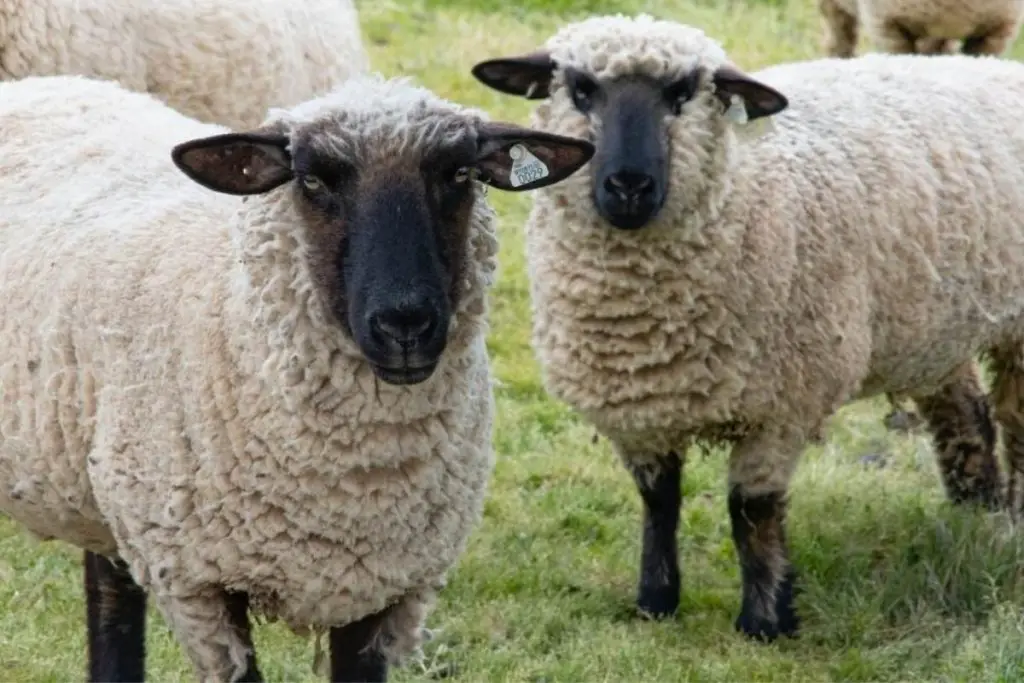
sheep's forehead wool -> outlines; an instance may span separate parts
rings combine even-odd
[[[406,154],[421,156],[436,148],[456,144],[475,129],[487,116],[481,111],[465,107],[444,99],[404,78],[385,79],[376,74],[349,79],[323,96],[299,105],[289,110],[271,110],[269,122],[282,122],[290,130],[312,131],[316,143],[327,151],[346,157],[354,163],[371,159]]]
[[[699,64],[713,67],[726,63],[727,57],[720,44],[697,28],[674,22],[655,19],[647,14],[630,17],[621,15],[595,17],[566,26],[548,40],[546,47],[560,67],[569,66],[585,70],[598,78],[611,79],[631,74],[642,74],[656,78],[671,78],[683,75]]]

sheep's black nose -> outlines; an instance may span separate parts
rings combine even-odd
[[[620,171],[608,175],[605,181],[606,190],[619,196],[623,201],[634,202],[643,196],[654,191],[655,184],[653,179],[650,175],[638,172],[626,171]]]
[[[402,346],[412,346],[429,338],[437,319],[434,309],[424,297],[420,300],[405,302],[403,304],[376,312],[370,317],[370,326],[374,333],[384,339],[397,343]]]

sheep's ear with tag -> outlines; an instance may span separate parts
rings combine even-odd
[[[586,140],[542,132],[508,123],[488,123],[482,125],[478,131],[478,152],[476,164],[480,181],[505,191],[528,191],[555,184],[569,177],[590,160],[595,150],[594,145]]]

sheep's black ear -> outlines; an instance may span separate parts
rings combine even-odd
[[[231,195],[248,195],[265,193],[290,180],[293,176],[291,157],[288,151],[289,138],[275,130],[244,133],[227,133],[183,142],[174,147],[171,154],[174,164],[193,181],[211,190]]]
[[[528,191],[555,184],[570,176],[590,160],[595,150],[594,145],[586,140],[546,133],[508,123],[485,123],[478,129],[478,152],[476,166],[481,181],[501,190],[512,191]]]
[[[473,76],[487,86],[500,92],[524,97],[528,99],[543,99],[548,97],[555,66],[555,63],[547,51],[539,51],[520,56],[487,60],[476,64],[471,71]]]
[[[732,65],[724,65],[715,70],[713,77],[716,94],[728,110],[731,105],[733,95],[739,96],[745,106],[747,121],[779,113],[788,106],[788,100],[783,94],[751,77]]]

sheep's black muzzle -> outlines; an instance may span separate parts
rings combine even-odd
[[[349,293],[348,318],[354,340],[378,378],[392,385],[410,385],[425,381],[434,373],[446,348],[452,312],[438,231],[421,187],[401,180],[370,188],[357,202],[343,267],[346,289]]]
[[[625,168],[596,177],[594,191],[594,202],[601,216],[614,227],[625,230],[635,230],[643,227],[656,217],[664,203],[665,197],[664,186],[654,176],[641,170]]]

